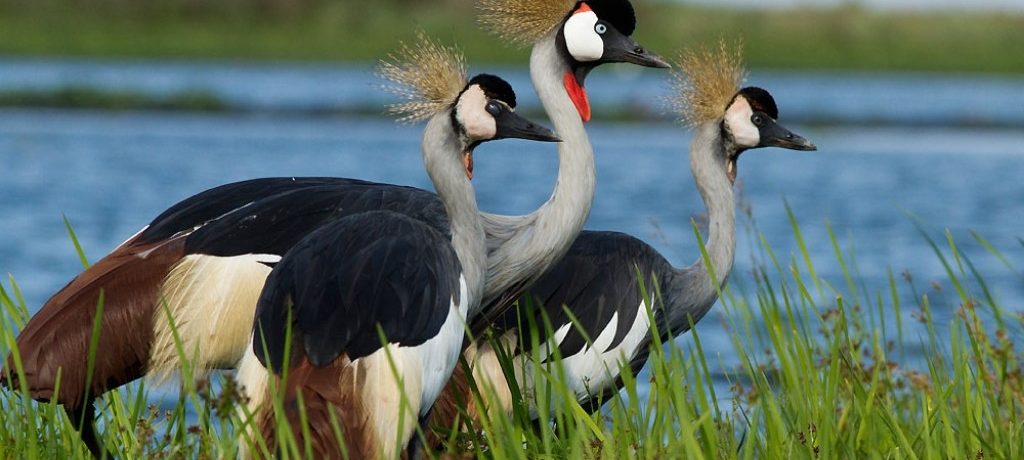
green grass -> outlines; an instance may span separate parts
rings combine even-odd
[[[182,0],[125,1],[121,0],[42,0],[34,2],[0,0],[0,54],[144,57],[376,61],[395,49],[398,40],[414,40],[416,28],[463,46],[470,62],[525,63],[526,50],[508,48],[476,27],[472,0],[440,0],[428,2],[381,0],[375,2],[303,0],[221,0],[213,3]],[[774,11],[746,11],[637,0],[639,40],[654,51],[669,55],[688,44],[713,42],[722,37],[742,37],[746,45],[746,61],[754,68],[945,71],[1024,73],[1024,60],[1019,58],[1020,31],[1024,29],[1024,15],[978,12],[882,13],[855,7]]]
[[[636,378],[626,373],[623,393],[609,401],[602,414],[590,415],[571,400],[557,370],[539,377],[535,397],[541,407],[552,407],[558,424],[534,427],[520,403],[512,419],[493,413],[481,422],[481,433],[450,435],[447,450],[474,458],[509,459],[542,458],[684,458],[707,459],[814,458],[1024,458],[1024,357],[1017,346],[1024,324],[1020,305],[1003,305],[970,258],[947,232],[939,240],[921,231],[934,252],[917,256],[934,258],[947,272],[938,285],[922,289],[909,273],[899,276],[889,272],[888,285],[866,286],[856,268],[855,253],[830,231],[834,258],[812,260],[796,217],[791,214],[793,254],[777,254],[753,226],[745,235],[757,242],[755,275],[735,272],[719,306],[734,350],[704,349],[698,327],[685,347],[670,343],[651,352],[648,399],[640,401]],[[217,376],[186,380],[176,405],[161,410],[148,405],[145,384],[134,384],[99,399],[106,446],[123,458],[214,458],[235,456],[238,394],[228,378]],[[87,454],[62,412],[55,405],[31,402],[19,392],[3,391],[0,402],[0,458],[81,458]],[[0,286],[0,305],[3,309],[0,352],[6,354],[29,314],[13,277]],[[731,386],[728,394],[716,393],[710,369],[726,354],[737,354],[741,365],[725,370]],[[972,234],[974,241],[1011,273],[1021,275],[1020,267],[980,235]],[[279,440],[293,459],[300,450],[286,432]],[[937,305],[955,310],[948,321],[937,321],[933,313]],[[824,268],[839,268],[842,279],[826,280],[816,274]],[[905,355],[903,346],[919,345],[920,355]],[[198,415],[186,419],[187,409]]]

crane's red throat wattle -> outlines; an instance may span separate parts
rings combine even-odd
[[[570,98],[574,104],[583,122],[588,122],[591,117],[591,110],[588,98],[585,89],[577,81],[572,71],[565,73],[563,81],[566,90]]]
[[[468,179],[471,180],[473,179],[473,154],[471,151],[463,152],[463,162],[465,169],[466,174]]]

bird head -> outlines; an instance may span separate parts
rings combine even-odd
[[[648,67],[668,68],[669,64],[659,56],[646,50],[630,37],[635,30],[636,20],[633,8],[628,0],[588,0],[582,1],[562,0],[480,0],[480,19],[484,26],[506,40],[523,44],[534,44],[548,37],[554,31],[554,40],[568,67],[563,84],[584,122],[590,120],[590,106],[584,87],[585,79],[591,70],[603,63],[630,63]]]
[[[778,108],[771,94],[762,88],[754,87],[746,87],[737,92],[727,107],[722,122],[722,128],[727,138],[734,147],[727,164],[727,172],[731,181],[736,181],[736,163],[740,155],[746,150],[765,147],[777,147],[794,150],[811,151],[818,149],[812,142],[792,132],[777,122]]]
[[[632,6],[628,0],[588,0],[577,2],[560,24],[557,39],[562,49],[578,68],[592,68],[603,63],[630,63],[648,67],[669,68],[669,64],[659,56],[646,50],[631,38],[636,26],[635,14]]]
[[[591,70],[604,63],[630,63],[647,67],[668,68],[669,64],[659,56],[648,51],[631,38],[636,24],[635,14],[632,6],[628,0],[589,0],[577,2],[571,11],[561,23],[556,37],[557,45],[565,57],[570,69],[564,77],[564,84],[583,121],[589,121],[591,114],[590,105],[584,87],[585,80]]]
[[[747,150],[771,146],[797,150],[816,150],[815,145],[806,139],[793,133],[777,123],[778,109],[773,97],[765,90],[757,87],[740,88],[745,75],[739,46],[731,46],[722,41],[717,49],[697,48],[681,52],[675,75],[675,93],[672,101],[686,124],[693,126],[716,122],[720,127],[725,146],[723,151],[727,175],[733,183],[736,178],[738,157]]]
[[[388,108],[400,121],[411,122],[424,120],[447,111],[451,117],[451,124],[463,146],[463,163],[468,178],[472,179],[473,149],[482,142],[504,138],[518,138],[543,141],[561,141],[551,130],[531,122],[514,113],[516,98],[511,86],[501,78],[485,74],[478,75],[467,81],[467,69],[463,55],[455,48],[438,44],[420,31],[415,45],[402,45],[399,51],[380,63],[378,74],[392,84],[383,88],[400,97],[404,102],[393,104]]]
[[[516,138],[552,142],[557,142],[561,140],[549,129],[534,123],[515,113],[516,97],[512,87],[504,80],[491,74],[479,74],[472,78],[457,98],[452,113],[453,125],[468,147],[464,152],[463,161],[468,177],[472,180],[473,166],[473,149],[481,143],[492,140],[507,138]]]

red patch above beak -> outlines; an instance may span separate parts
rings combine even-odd
[[[574,14],[592,11],[592,10],[587,3],[583,2],[582,1],[579,8],[577,8],[574,12]]]
[[[587,94],[584,88],[578,84],[576,79],[571,71],[565,73],[563,81],[566,90],[570,98],[576,107],[583,122],[588,122],[591,117],[591,110]]]

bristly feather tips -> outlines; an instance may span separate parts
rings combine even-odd
[[[480,0],[477,5],[478,13],[478,21],[484,29],[513,44],[521,46],[531,45],[555,28],[566,16],[575,4],[576,0]]]
[[[716,48],[700,47],[683,50],[675,62],[673,73],[673,91],[670,97],[670,104],[685,124],[695,126],[707,121],[715,120],[723,116],[728,105],[739,90],[746,75],[742,62],[742,43],[729,44],[722,39]]]
[[[396,117],[401,122],[414,122],[421,121],[450,107],[455,101],[467,83],[467,66],[463,55],[455,46],[446,46],[432,40],[423,32],[419,30],[415,44],[401,43],[399,49],[380,62],[377,68],[377,74],[389,82],[383,85],[384,90],[395,95],[403,101],[388,106],[388,112]]]

